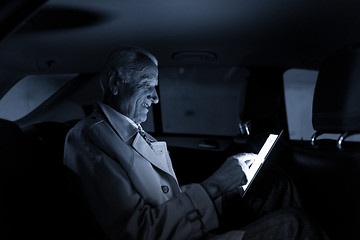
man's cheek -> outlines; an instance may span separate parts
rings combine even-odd
[[[140,100],[139,101],[145,97],[146,95],[146,93],[142,91],[138,91],[140,92],[135,93],[135,95],[134,95],[136,99]]]

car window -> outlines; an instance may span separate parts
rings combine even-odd
[[[163,127],[164,132],[169,133],[197,134],[231,136],[238,134],[239,112],[245,97],[246,78],[248,73],[245,69],[238,67],[168,67],[160,69],[159,78],[159,88]]]
[[[31,112],[40,105],[48,99],[57,91],[62,87],[68,82],[76,76],[75,74],[67,74],[63,75],[30,75],[23,78],[18,81],[3,97],[0,101],[0,118],[7,119],[13,121],[18,120]]]

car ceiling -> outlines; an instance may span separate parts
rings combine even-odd
[[[22,23],[18,31],[5,39],[0,46],[0,59],[1,73],[5,76],[13,72],[19,74],[59,72],[72,73],[94,72],[100,69],[108,52],[121,45],[140,45],[158,56],[160,67],[193,64],[259,66],[289,68],[317,68],[320,62],[326,57],[344,49],[356,49],[360,39],[360,1],[356,0],[291,0],[255,0],[249,1],[237,0],[90,0],[49,0],[31,17]]]

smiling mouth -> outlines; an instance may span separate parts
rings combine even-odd
[[[148,108],[150,107],[150,105],[145,103],[143,103],[142,106]]]

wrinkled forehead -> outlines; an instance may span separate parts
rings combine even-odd
[[[152,85],[157,85],[158,83],[158,69],[156,65],[151,65],[149,66],[143,67],[142,69],[138,69],[133,71],[133,79],[138,83],[148,83]]]

